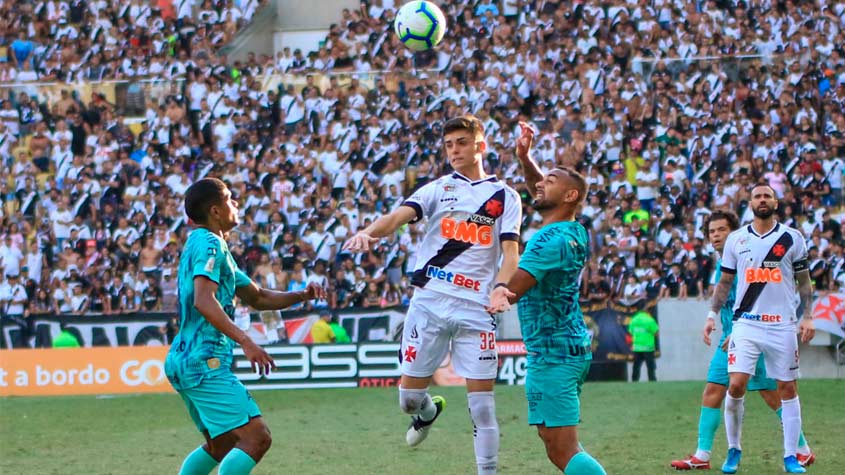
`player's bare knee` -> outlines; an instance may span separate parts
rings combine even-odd
[[[260,434],[257,442],[258,448],[262,453],[266,453],[270,448],[272,444],[272,437],[269,431],[265,428]]]
[[[745,393],[745,387],[742,385],[732,385],[728,388],[728,393],[732,398],[737,399],[744,397]]]
[[[241,441],[250,447],[252,453],[262,455],[268,451],[272,444],[272,438],[269,430],[265,424],[249,432],[247,436]]]
[[[747,379],[740,377],[732,377],[729,384],[728,391],[727,391],[730,396],[735,399],[743,397],[745,395],[747,383]]]
[[[778,393],[782,401],[783,400],[789,400],[793,399],[798,396],[797,391],[797,385],[795,381],[778,381]]]
[[[715,408],[719,408],[724,398],[727,391],[727,387],[718,384],[708,383],[705,387],[702,397],[702,404],[704,407]]]

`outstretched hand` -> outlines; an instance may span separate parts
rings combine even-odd
[[[490,294],[490,304],[485,308],[487,312],[493,314],[508,311],[511,307],[509,299],[514,297],[517,295],[507,288],[502,286],[498,286]]]
[[[325,288],[315,282],[310,282],[303,291],[307,301],[308,300],[325,300],[327,297],[327,293]]]
[[[361,252],[368,251],[371,245],[379,241],[379,238],[375,238],[363,232],[358,232],[344,244],[343,249],[344,250],[355,252]]]

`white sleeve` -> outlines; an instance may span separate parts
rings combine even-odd
[[[506,187],[504,211],[502,218],[500,230],[500,241],[513,240],[518,242],[520,233],[522,216],[522,208],[521,199],[518,193],[514,190]]]
[[[416,191],[409,197],[403,201],[402,205],[410,207],[416,211],[416,218],[410,222],[415,223],[423,219],[431,216],[434,212],[438,197],[439,184],[440,180],[436,180],[423,186]]]
[[[737,266],[737,257],[735,247],[737,233],[733,233],[728,236],[725,244],[721,261],[721,269],[723,273],[730,273],[735,274]]]

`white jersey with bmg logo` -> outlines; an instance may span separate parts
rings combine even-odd
[[[424,237],[421,244],[412,278],[414,286],[477,302],[486,306],[501,255],[501,240],[518,240],[521,221],[521,200],[517,193],[494,176],[474,182],[456,172],[423,186],[402,203],[416,210],[418,221],[424,218],[428,220]]]
[[[765,327],[794,327],[797,320],[796,311],[800,302],[800,297],[796,290],[795,273],[807,269],[807,250],[804,238],[798,230],[776,222],[774,228],[764,235],[758,235],[749,224],[731,233],[726,241],[722,263],[722,273],[735,273],[737,281],[736,301],[734,307],[734,321]]]

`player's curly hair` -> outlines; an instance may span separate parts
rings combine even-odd
[[[443,137],[453,132],[465,130],[470,132],[475,137],[484,136],[484,129],[483,125],[479,119],[472,115],[468,114],[463,116],[450,119],[444,124],[443,131]]]
[[[740,225],[738,216],[732,211],[724,209],[717,209],[710,214],[706,219],[704,223],[704,228],[703,230],[706,236],[709,230],[710,223],[714,221],[723,220],[727,221],[731,231],[737,230]]]

